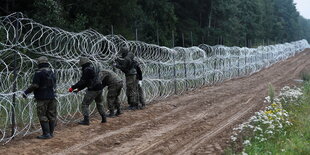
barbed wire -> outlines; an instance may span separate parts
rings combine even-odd
[[[170,48],[142,42],[138,41],[128,41],[124,37],[117,35],[109,35],[105,36],[92,29],[77,33],[65,31],[59,28],[45,26],[30,19],[25,17],[22,13],[15,13],[0,18],[0,102],[0,142],[7,143],[14,137],[19,135],[24,136],[40,130],[36,114],[35,103],[32,95],[27,99],[22,98],[21,94],[29,85],[37,67],[35,59],[39,56],[45,56],[49,58],[50,64],[57,77],[58,122],[63,123],[73,122],[81,117],[79,105],[82,100],[84,93],[74,94],[67,92],[67,88],[78,81],[81,71],[77,64],[79,56],[86,56],[91,59],[93,64],[101,68],[113,70],[124,79],[124,75],[118,70],[112,67],[111,65],[118,55],[119,48],[124,45],[128,46],[130,50],[135,54],[137,60],[141,65],[144,77],[143,84],[143,88],[147,102],[157,99],[162,99],[175,94],[180,94],[185,91],[197,88],[206,85],[212,85],[228,79],[250,75],[262,69],[282,60],[289,58],[309,47],[308,41],[304,40],[288,43],[266,46],[260,46],[257,48],[233,47],[228,47],[220,45],[215,46],[211,46],[204,44],[187,48],[181,47]],[[16,125],[14,134],[10,135],[13,109],[16,114]],[[122,89],[121,99],[124,103],[126,96]],[[12,97],[16,93],[16,102],[13,104]],[[91,107],[91,113],[95,113],[95,108],[93,104]],[[17,76],[15,81],[13,69],[16,69]],[[13,92],[14,81],[16,84],[17,91]],[[106,96],[106,89],[103,94]]]

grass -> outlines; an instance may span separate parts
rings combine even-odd
[[[243,151],[248,154],[273,154],[302,155],[306,155],[310,154],[310,82],[306,82],[304,86],[303,93],[304,94],[301,99],[293,103],[289,103],[284,108],[289,114],[289,118],[293,125],[284,127],[282,131],[270,136],[267,140],[262,142],[258,140],[252,140],[255,138],[252,138],[250,145],[242,146],[235,146],[237,144],[233,142],[232,147],[226,149],[225,154],[238,154],[242,149],[237,150],[236,148],[243,148]],[[249,135],[255,137],[259,135]],[[269,89],[270,92],[270,86]]]
[[[302,80],[306,81],[310,81],[310,66],[308,65],[300,72],[300,76]]]
[[[290,113],[293,119],[292,121],[294,125],[291,127],[284,129],[286,130],[286,134],[278,134],[263,143],[257,142],[252,143],[252,145],[245,148],[246,152],[249,154],[259,154],[263,153],[280,154],[289,154],[289,155],[293,154],[300,155],[305,154],[310,154],[310,106],[309,102],[310,101],[306,102],[301,106],[297,108]]]

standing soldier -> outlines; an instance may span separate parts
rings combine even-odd
[[[107,86],[108,86],[107,103],[108,103],[109,113],[109,117],[112,117],[120,115],[121,113],[119,98],[120,93],[123,86],[123,82],[121,78],[115,73],[113,71],[107,70],[103,70],[99,72],[100,81],[102,81],[102,86],[103,88]],[[117,111],[115,112],[115,107]]]
[[[142,108],[145,107],[145,103],[144,94],[142,87],[142,81],[143,77],[142,75],[142,71],[138,62],[134,60],[135,68],[137,72],[138,88],[138,101],[141,105]]]
[[[55,129],[55,123],[57,115],[57,104],[55,92],[56,86],[56,78],[54,73],[49,67],[48,59],[44,56],[37,58],[38,68],[39,69],[35,72],[32,83],[29,88],[24,91],[23,95],[24,99],[28,97],[26,96],[32,92],[34,93],[34,97],[37,103],[37,113],[41,126],[43,133],[41,136],[37,136],[38,139],[48,139],[53,137],[54,127]]]
[[[79,81],[75,84],[69,88],[69,92],[72,92],[77,89],[77,91],[83,90],[83,89],[87,87],[88,88],[84,97],[82,103],[81,107],[84,118],[84,119],[79,122],[78,123],[82,125],[88,125],[90,124],[89,117],[89,106],[95,99],[97,109],[102,118],[102,119],[101,123],[105,123],[107,121],[106,118],[102,102],[103,102],[103,98],[102,95],[103,89],[101,85],[101,83],[98,79],[98,72],[96,72],[89,59],[84,57],[81,57],[79,61],[79,66],[83,67],[82,68],[82,75]]]
[[[116,59],[116,67],[122,71],[124,74],[125,72],[126,80],[126,93],[128,101],[129,107],[129,109],[134,110],[138,109],[139,108],[138,103],[138,92],[137,94],[138,87],[138,83],[136,77],[137,72],[134,65],[134,55],[132,52],[131,53],[127,47],[121,47],[120,52],[120,56],[121,58]]]

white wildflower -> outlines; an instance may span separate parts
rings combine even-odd
[[[248,146],[246,145],[251,145],[250,141],[249,140],[245,140],[243,143],[243,145]]]
[[[242,151],[242,155],[249,155],[247,153],[243,152]]]
[[[232,136],[231,135],[231,139],[232,141],[236,141],[238,139],[236,137]]]

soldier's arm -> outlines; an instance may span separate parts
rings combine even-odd
[[[26,95],[31,93],[35,90],[39,88],[40,78],[40,74],[41,76],[40,72],[36,72],[34,75],[32,83],[24,92]]]
[[[131,52],[130,51],[124,59],[126,66],[131,66],[134,60],[134,54]]]
[[[56,90],[57,85],[56,84],[57,80],[56,82],[56,75],[53,71],[53,85],[54,83],[53,88]]]
[[[115,65],[114,66],[119,69],[123,72],[125,73],[127,69],[126,63],[125,59],[119,59],[119,58],[115,60]]]
[[[142,81],[141,80],[143,79],[142,72],[142,71],[139,65],[136,65],[137,76],[138,80]]]
[[[71,87],[71,88],[75,89],[84,90],[82,89],[86,88],[90,81],[94,77],[95,73],[94,71],[90,69],[86,69],[83,73],[81,78],[76,84]]]

